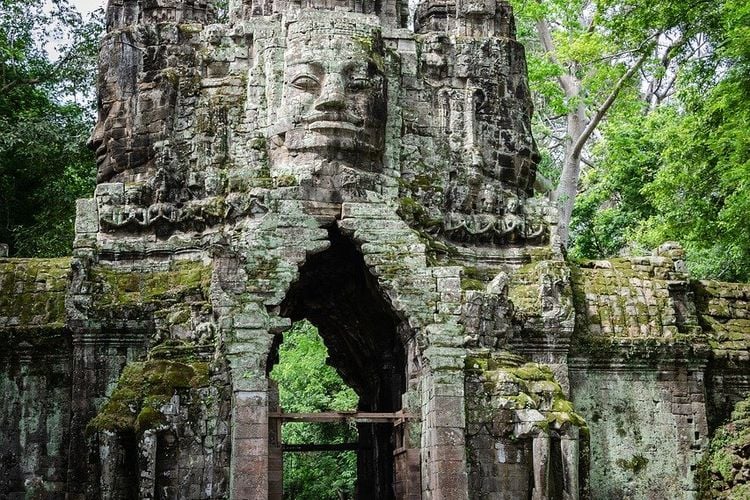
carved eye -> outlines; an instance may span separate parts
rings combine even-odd
[[[310,75],[305,74],[296,77],[291,83],[292,86],[298,89],[302,90],[309,91],[317,89],[320,85],[318,79]]]
[[[373,85],[373,80],[366,78],[360,78],[354,77],[350,79],[347,85],[347,89],[351,91],[360,91],[371,88]]]

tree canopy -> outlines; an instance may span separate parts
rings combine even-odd
[[[71,253],[76,199],[90,195],[93,188],[95,167],[92,154],[85,145],[93,123],[94,85],[98,36],[102,29],[101,14],[86,20],[64,0],[0,0],[0,243],[8,243],[14,256],[59,256]]]
[[[618,0],[519,0],[514,3],[518,14],[521,40],[527,44],[530,78],[536,106],[535,129],[545,160],[541,171],[554,182],[553,196],[561,210],[561,223],[573,257],[606,257],[625,251],[643,251],[667,240],[679,241],[688,251],[688,264],[696,277],[750,281],[750,224],[747,217],[750,201],[749,132],[750,6],[745,1],[705,2]]]

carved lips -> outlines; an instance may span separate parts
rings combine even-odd
[[[316,113],[305,117],[302,121],[307,124],[307,128],[313,130],[346,130],[356,133],[363,130],[364,119],[348,111],[342,111],[340,112],[334,112]]]

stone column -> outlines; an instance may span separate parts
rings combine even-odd
[[[115,498],[116,493],[115,489],[117,484],[118,462],[120,452],[118,439],[115,433],[110,431],[104,431],[99,434],[100,481],[100,498],[103,500],[110,500]]]
[[[468,498],[468,479],[466,470],[464,388],[462,371],[432,366],[433,370],[439,372],[426,374],[423,381],[423,398],[426,399],[423,409],[422,470],[422,487],[428,489],[422,493],[435,500],[440,499],[460,500]],[[429,348],[432,363],[438,364],[441,360],[447,363],[463,363],[463,353],[460,349],[446,348]]]
[[[263,499],[268,498],[269,486],[268,481],[269,459],[268,424],[268,397],[266,391],[248,391],[240,390],[233,393],[232,430],[231,478],[230,483],[231,499],[238,500]]]
[[[579,448],[579,427],[570,427],[561,437],[560,443],[562,458],[563,480],[563,486],[566,497],[566,500],[578,500],[579,496]]]
[[[533,438],[533,453],[532,460],[534,487],[532,494],[532,500],[544,500],[548,499],[549,481],[550,443],[550,438],[548,434],[540,431]]]
[[[273,340],[273,336],[266,328],[259,328],[266,323],[261,314],[234,314],[233,321],[233,331],[229,333],[233,341],[228,347],[227,357],[230,362],[233,392],[232,399],[231,435],[230,496],[232,500],[263,499],[269,498],[269,384],[266,372],[266,364]]]
[[[139,471],[140,475],[139,480],[139,495],[141,499],[155,499],[156,474],[157,444],[158,440],[157,431],[151,429],[145,431],[139,443]]]

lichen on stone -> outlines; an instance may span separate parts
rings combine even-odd
[[[700,499],[743,499],[750,498],[750,453],[750,397],[737,403],[734,408],[729,422],[717,429],[702,460],[699,465],[696,478],[700,491]]]

